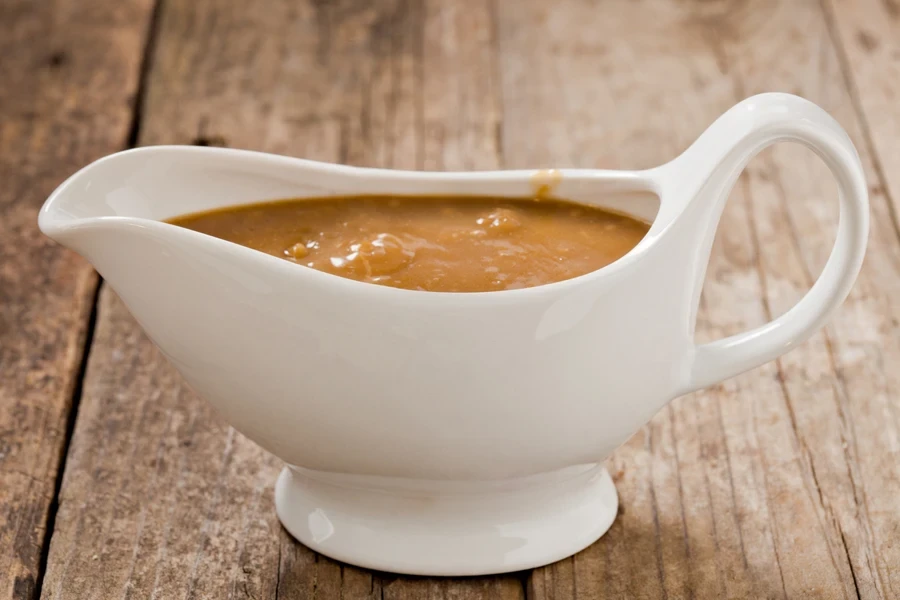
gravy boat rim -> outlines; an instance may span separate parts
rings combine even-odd
[[[280,270],[292,277],[313,277],[324,283],[328,281],[354,292],[425,298],[482,301],[486,298],[509,299],[514,296],[550,295],[609,278],[641,260],[678,219],[653,219],[645,236],[622,257],[600,268],[569,279],[524,288],[470,292],[428,291],[394,287],[356,280],[298,265],[264,252],[160,220],[145,217],[106,215],[62,219],[56,212],[58,199],[64,196],[70,187],[98,166],[126,155],[172,153],[218,154],[241,158],[281,163],[286,167],[315,169],[335,177],[376,178],[390,178],[401,180],[433,181],[436,187],[449,180],[532,182],[541,173],[553,172],[559,175],[550,188],[563,181],[575,178],[624,183],[621,191],[646,192],[656,195],[662,208],[662,190],[655,173],[667,165],[645,170],[620,170],[567,168],[555,169],[507,169],[456,171],[409,170],[345,165],[252,150],[182,145],[157,145],[124,150],[97,159],[74,173],[53,191],[40,209],[38,220],[40,231],[52,238],[66,232],[109,227],[132,227],[174,235],[216,246],[222,251],[242,256]],[[433,192],[429,194],[347,194],[347,196],[369,196],[392,195],[403,197],[432,196],[476,197],[480,194],[442,193]],[[587,204],[550,194],[547,198],[582,205]],[[327,199],[327,195],[297,197],[302,200]],[[526,195],[514,196],[496,196],[513,200],[528,199]],[[262,198],[258,202],[286,200],[290,198]]]

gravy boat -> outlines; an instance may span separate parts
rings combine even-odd
[[[602,462],[670,400],[773,360],[808,338],[846,298],[863,261],[868,231],[868,198],[863,169],[850,139],[833,118],[812,103],[786,94],[764,94],[744,100],[722,116],[684,153],[660,167],[639,171],[566,170],[441,173],[354,168],[247,151],[192,147],[149,147],[116,153],[82,168],[51,194],[40,212],[39,225],[45,234],[87,258],[126,304],[142,328],[192,387],[236,429],[287,463],[275,487],[275,508],[286,529],[304,544],[335,559],[378,570],[424,575],[469,575],[515,571],[554,562],[587,547],[609,528],[617,514],[618,494]],[[653,222],[648,234],[630,253],[605,268],[573,279],[528,289],[479,293],[440,293],[403,290],[354,281],[308,268],[161,221],[185,213],[276,198],[366,194],[534,196],[536,186],[549,186],[553,196],[623,211]],[[782,140],[798,141],[814,150],[831,168],[840,192],[840,223],[831,257],[810,291],[788,313],[754,330],[703,345],[694,344],[695,317],[715,229],[730,190],[747,162],[762,148]]]

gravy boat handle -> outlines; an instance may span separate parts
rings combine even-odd
[[[731,189],[748,162],[764,148],[781,141],[799,142],[814,151],[828,166],[836,180],[839,192],[840,211],[836,240],[823,271],[803,298],[783,315],[757,328],[716,341],[696,346],[685,393],[709,386],[776,359],[807,339],[818,330],[847,297],[861,267],[865,252],[869,226],[868,190],[864,171],[857,152],[848,135],[830,115],[811,102],[789,94],[769,93],[748,98],[725,113],[682,155],[661,168],[660,186],[662,193],[682,197],[682,216],[699,219],[706,227],[697,252],[697,279],[691,323],[695,323],[697,306],[715,230]]]

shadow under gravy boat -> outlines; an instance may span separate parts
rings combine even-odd
[[[630,253],[607,267],[570,280],[521,290],[478,293],[417,292],[359,282],[305,268],[254,250],[160,221],[185,213],[277,198],[367,194],[532,196],[538,171],[432,173],[354,168],[246,151],[190,147],[150,147],[117,153],[87,166],[62,184],[47,200],[38,218],[42,232],[86,257],[122,299],[144,330],[194,389],[236,429],[287,463],[275,487],[275,505],[282,523],[299,541],[328,556],[364,567],[411,574],[468,575],[514,571],[554,562],[589,546],[611,526],[617,512],[618,494],[602,462],[670,400],[775,359],[814,333],[846,297],[862,263],[868,231],[867,186],[856,150],[841,127],[817,106],[791,95],[766,94],[746,99],[723,115],[684,153],[664,166],[642,171],[559,170],[551,182],[554,196],[622,211],[653,221],[648,234]],[[783,139],[804,143],[824,159],[838,182],[841,216],[835,246],[821,276],[803,299],[786,314],[757,329],[707,344],[694,345],[695,316],[715,229],[729,192],[746,163],[764,147]]]

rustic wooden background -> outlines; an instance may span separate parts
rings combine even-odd
[[[0,0],[0,598],[508,599],[633,598],[900,598],[900,219],[900,3],[896,0],[369,0]],[[575,557],[533,572],[474,579],[408,578],[341,566],[296,544],[279,526],[271,499],[279,463],[230,429],[185,388],[88,264],[40,236],[35,213],[50,191],[75,169],[102,155],[134,145],[173,143],[227,145],[355,164],[434,169],[564,166],[634,168],[659,164],[686,147],[718,114],[743,97],[762,91],[789,91],[805,96],[829,110],[851,134],[869,174],[873,219],[869,255],[850,299],[826,330],[780,361],[670,405],[609,460],[621,497],[621,515],[605,538]],[[787,310],[811,284],[831,248],[837,215],[834,186],[821,163],[804,149],[781,145],[755,159],[734,191],[718,233],[702,302],[700,336],[708,339],[747,329]]]

